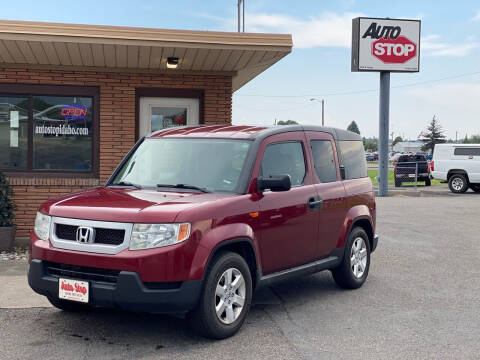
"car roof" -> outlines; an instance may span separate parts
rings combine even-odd
[[[452,143],[447,143],[449,144],[443,143],[445,144],[436,144],[435,147],[439,146],[442,147],[480,147],[480,144],[473,143],[469,144],[468,143],[464,144]]]
[[[186,126],[169,128],[160,130],[149,135],[147,137],[151,138],[170,137],[212,138],[254,139],[263,138],[276,134],[294,131],[319,131],[332,134],[335,139],[340,140],[363,140],[360,136],[352,132],[345,130],[328,127],[305,125],[282,125],[270,127],[263,126],[215,125],[201,125],[199,126]]]

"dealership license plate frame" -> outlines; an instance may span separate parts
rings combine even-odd
[[[66,300],[71,301],[82,303],[88,303],[89,301],[90,290],[90,286],[89,282],[80,280],[65,278],[59,278],[58,285],[58,298],[62,300]],[[66,286],[70,285],[72,290],[66,289],[62,289],[62,283]],[[85,289],[85,294],[76,290],[81,288]]]

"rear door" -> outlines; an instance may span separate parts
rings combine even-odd
[[[341,180],[339,169],[336,146],[332,135],[322,132],[307,131],[306,136],[310,148],[314,171],[313,172],[317,194],[322,203],[319,213],[319,225],[317,241],[316,258],[322,258],[328,256],[337,245],[340,240],[342,226],[344,222],[346,214],[346,210],[345,189]]]
[[[473,147],[456,147],[454,150],[454,157],[462,166],[454,165],[459,169],[463,169],[467,172],[470,182],[475,183],[480,183],[480,147],[471,146]]]
[[[259,195],[259,228],[258,235],[263,274],[266,274],[308,263],[315,258],[318,227],[318,212],[316,207],[312,208],[308,203],[316,201],[317,192],[312,181],[312,169],[308,160],[304,131],[297,131],[274,135],[264,140],[260,147],[253,177],[286,174],[290,175],[293,187],[288,191],[279,192],[265,191]]]

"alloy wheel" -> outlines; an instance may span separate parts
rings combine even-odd
[[[221,275],[217,284],[215,294],[215,309],[218,319],[223,323],[229,325],[236,321],[243,311],[246,295],[246,286],[244,278],[241,272],[235,268],[229,268]]]
[[[362,237],[357,237],[353,242],[351,249],[350,260],[350,266],[354,277],[358,279],[362,277],[366,269],[367,265],[367,250],[365,242]]]

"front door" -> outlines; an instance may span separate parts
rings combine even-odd
[[[191,98],[177,98],[155,97],[141,97],[139,103],[139,137],[145,136],[153,132],[170,127],[186,125],[199,125],[199,100]]]
[[[260,211],[259,218],[259,243],[263,274],[267,274],[307,263],[314,259],[317,246],[318,218],[318,211],[309,207],[309,202],[316,197],[316,189],[311,180],[311,171],[307,161],[304,132],[297,131],[274,135],[264,140],[259,152],[260,166],[256,166],[258,170],[257,176],[268,177],[272,175],[289,174],[292,182],[292,188],[288,191],[278,192],[266,191],[262,193],[258,202]]]

